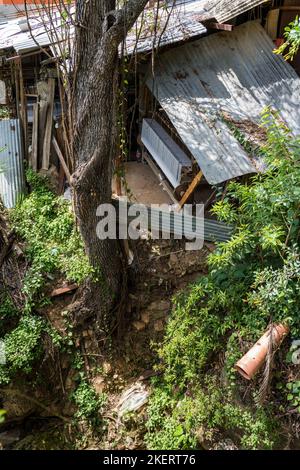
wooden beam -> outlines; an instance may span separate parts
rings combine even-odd
[[[300,11],[300,5],[296,5],[298,6],[282,6],[278,8],[282,11]]]
[[[178,205],[178,210],[180,210],[194,191],[200,182],[203,176],[203,172],[200,170],[198,174],[196,175],[183,196]]]
[[[70,183],[71,177],[70,171],[69,170],[62,153],[58,143],[55,137],[53,135],[52,141],[53,145],[58,157],[65,174],[68,182]]]
[[[32,169],[36,171],[38,170],[38,143],[39,117],[39,107],[38,103],[34,103],[33,106],[33,118],[32,139],[32,144],[31,163]]]
[[[55,91],[55,79],[51,78],[48,81],[49,93],[48,98],[47,115],[45,132],[43,146],[42,169],[47,170],[49,169],[50,161],[51,140],[52,136],[53,120],[54,97]]]
[[[28,139],[27,118],[27,100],[25,94],[23,75],[23,71],[22,64],[21,60],[19,60],[19,76],[20,96],[21,110],[20,112],[22,124],[24,140],[24,149],[25,157],[27,160],[28,152]]]
[[[16,98],[16,110],[17,118],[20,119],[21,119],[20,112],[20,95],[19,76],[19,62],[17,62],[14,67],[15,82]]]
[[[206,26],[207,29],[211,29],[225,31],[231,31],[234,29],[234,25],[222,23],[213,22],[209,22]]]

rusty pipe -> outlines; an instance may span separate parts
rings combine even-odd
[[[246,380],[251,380],[256,373],[262,366],[265,361],[269,348],[270,335],[272,331],[273,340],[275,347],[279,346],[284,338],[289,332],[289,328],[285,325],[281,324],[275,324],[272,329],[270,327],[264,334],[244,356],[236,363],[235,368]]]

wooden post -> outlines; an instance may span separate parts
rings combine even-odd
[[[49,169],[50,160],[51,140],[52,136],[53,118],[54,99],[55,91],[55,79],[51,78],[48,81],[48,86],[49,90],[48,99],[47,115],[45,132],[43,146],[42,169],[47,170]]]
[[[39,107],[38,103],[34,103],[33,106],[33,119],[32,140],[32,148],[31,161],[32,169],[36,171],[38,170],[38,135],[39,119],[38,121],[39,115]]]
[[[70,183],[71,177],[70,172],[64,158],[58,143],[55,137],[53,137],[52,140],[52,142],[58,157],[65,174],[68,182]]]
[[[20,93],[19,74],[19,64],[17,61],[16,64],[14,66],[15,84],[16,96],[16,113],[17,117],[20,121],[21,118],[20,111]]]
[[[25,94],[23,75],[22,63],[21,59],[18,60],[19,66],[19,75],[20,95],[21,111],[20,113],[22,124],[24,140],[24,150],[25,158],[27,158],[28,154],[28,144],[27,113],[27,102]]]
[[[183,206],[186,202],[190,196],[194,191],[200,182],[203,176],[203,172],[200,170],[198,174],[195,177],[189,186],[187,190],[178,204],[178,210],[181,210]]]

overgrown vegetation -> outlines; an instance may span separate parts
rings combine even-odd
[[[285,40],[283,44],[277,49],[274,52],[278,54],[282,54],[285,60],[293,60],[298,52],[300,45],[300,20],[298,16],[296,16],[295,20],[290,23],[284,29],[284,36]]]
[[[25,275],[22,291],[25,299],[23,310],[18,312],[10,296],[4,292],[1,296],[0,319],[2,327],[11,321],[13,317],[19,317],[16,327],[5,333],[3,340],[5,345],[6,365],[0,365],[0,384],[8,383],[17,372],[30,373],[33,365],[43,352],[41,339],[42,333],[48,333],[58,344],[61,338],[44,319],[35,314],[35,310],[50,301],[45,296],[45,289],[50,280],[57,276],[61,276],[75,282],[81,283],[91,272],[87,259],[84,254],[81,238],[75,227],[74,220],[69,203],[61,198],[56,196],[51,190],[46,179],[30,170],[27,173],[27,180],[31,190],[30,194],[22,200],[11,213],[11,223],[18,236],[24,241],[25,252],[29,267]],[[5,327],[1,333],[5,332]]]
[[[83,245],[75,223],[69,202],[53,193],[46,179],[29,170],[27,174],[27,181],[30,186],[30,192],[11,213],[11,224],[23,244],[28,265],[23,284],[22,293],[25,300],[23,309],[17,309],[10,294],[6,291],[0,292],[0,326],[5,349],[5,364],[0,364],[0,386],[5,386],[16,377],[34,372],[39,362],[45,354],[45,345],[50,341],[53,347],[68,355],[71,367],[74,371],[74,391],[68,398],[77,406],[72,424],[75,431],[84,426],[85,432],[96,432],[101,435],[105,426],[102,414],[106,401],[105,394],[98,395],[88,381],[84,369],[84,361],[76,348],[73,327],[67,312],[62,312],[65,324],[65,335],[60,334],[45,318],[40,316],[38,311],[51,301],[47,297],[47,292],[55,280],[64,279],[80,284],[90,275],[95,275],[84,253]],[[0,424],[4,419],[4,411],[0,410]],[[28,447],[34,445],[29,438]],[[49,341],[42,341],[46,336]]]
[[[19,203],[12,213],[12,223],[17,233],[26,242],[26,255],[30,263],[30,268],[27,273],[24,282],[23,291],[26,297],[25,312],[29,313],[44,300],[43,296],[46,283],[54,274],[59,274],[68,280],[80,284],[92,271],[84,252],[81,238],[75,226],[74,218],[69,202],[60,197],[55,196],[49,187],[45,179],[31,170],[27,174],[27,179],[31,190],[30,194]]]
[[[269,448],[276,446],[278,435],[278,423],[273,394],[268,401],[268,405],[258,405],[258,388],[252,387],[252,399],[249,393],[241,399],[234,364],[261,335],[272,322],[281,322],[289,325],[292,337],[299,338],[300,332],[300,264],[299,241],[300,177],[299,159],[300,155],[300,141],[292,136],[276,113],[266,109],[263,118],[263,124],[267,129],[267,143],[261,150],[267,165],[267,171],[252,178],[249,184],[230,183],[226,198],[215,205],[213,210],[219,219],[235,226],[235,233],[230,241],[218,245],[217,250],[209,256],[209,274],[202,278],[183,295],[175,299],[175,307],[168,325],[164,342],[158,350],[163,378],[156,382],[149,409],[148,430],[145,441],[150,449],[184,449],[200,447],[221,433],[234,438],[240,447],[248,449]],[[298,381],[288,387],[293,393],[288,396],[288,400],[292,401],[291,395],[299,393]],[[286,403],[285,391],[279,397],[282,413],[282,403]],[[298,407],[298,398],[293,396],[293,404]]]

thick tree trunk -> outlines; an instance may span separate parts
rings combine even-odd
[[[101,204],[111,202],[111,184],[114,158],[116,157],[116,137],[117,129],[116,102],[118,82],[118,47],[124,36],[146,4],[148,0],[130,0],[127,4],[126,9],[115,11],[115,0],[77,0],[77,21],[79,25],[75,39],[74,88],[72,103],[74,121],[74,139],[72,145],[76,168],[72,181],[76,215],[90,262],[97,272],[97,281],[90,281],[88,294],[85,298],[86,307],[97,316],[102,328],[107,329],[114,321],[111,314],[114,304],[118,302],[122,280],[122,262],[118,240],[101,240],[97,238],[96,227],[99,220],[96,215],[97,207]]]

